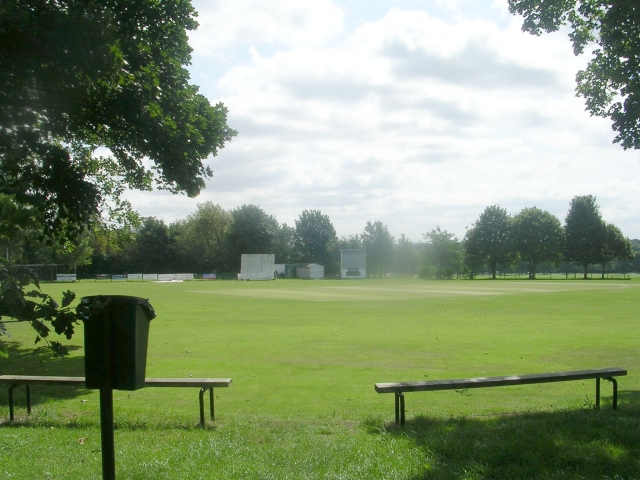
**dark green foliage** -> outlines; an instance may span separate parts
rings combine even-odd
[[[322,213],[318,210],[304,210],[295,222],[296,242],[296,247],[299,253],[301,262],[317,263],[325,266],[325,274],[331,274],[336,273],[337,269],[337,265],[332,259],[332,248],[337,239],[335,229],[328,216]]]
[[[600,213],[595,197],[591,195],[577,196],[572,199],[569,211],[566,217],[564,229],[565,235],[564,256],[567,261],[580,265],[583,269],[585,280],[587,277],[587,269],[589,265],[597,263],[600,259],[601,242],[603,238],[605,226]]]
[[[520,257],[526,262],[530,278],[534,279],[538,265],[542,263],[556,263],[562,258],[563,238],[563,231],[560,221],[549,212],[534,207],[524,209],[517,215],[513,219],[512,229],[514,246]]]
[[[514,250],[510,219],[505,210],[497,205],[493,205],[486,208],[479,218],[467,232],[464,239],[465,251],[465,263],[475,274],[475,269],[486,264],[494,280],[496,277],[497,264],[508,265],[513,263],[517,256]]]
[[[267,214],[257,205],[244,205],[232,211],[233,220],[225,239],[225,246],[227,254],[227,264],[231,272],[240,272],[241,254],[264,254],[273,253],[274,243],[278,227],[278,223],[275,217]]]
[[[11,318],[30,323],[37,333],[35,341],[36,345],[43,339],[56,355],[63,355],[67,353],[67,349],[58,341],[48,341],[51,330],[45,322],[50,322],[56,334],[63,335],[70,340],[74,333],[74,327],[79,319],[76,312],[69,308],[76,296],[72,291],[63,292],[61,306],[49,295],[41,291],[37,275],[30,269],[23,267],[4,268],[0,270],[0,324],[4,318]],[[25,291],[32,283],[35,288]]]
[[[58,246],[70,247],[91,224],[100,223],[102,212],[128,229],[138,223],[137,216],[120,196],[126,188],[148,190],[153,186],[194,196],[200,192],[211,172],[202,162],[210,155],[215,155],[236,133],[226,125],[227,110],[222,104],[212,105],[189,81],[190,49],[187,32],[196,28],[195,13],[189,0],[141,0],[135,1],[115,0],[0,0],[0,195],[15,203],[14,213],[21,209],[28,212],[41,237]],[[50,321],[57,332],[70,337],[73,331],[65,309],[57,310],[50,299],[33,290],[23,295],[17,291],[30,285],[24,274],[8,269],[2,279],[2,315],[31,322],[41,338],[48,336],[48,329],[42,321]],[[20,236],[12,217],[3,214],[0,236],[8,249]],[[111,157],[93,157],[99,147],[110,149]],[[150,159],[155,165],[148,170],[142,159]],[[37,304],[25,300],[26,296],[41,299]]]
[[[443,231],[438,227],[423,235],[427,243],[425,246],[423,260],[420,270],[420,276],[423,278],[434,277],[440,279],[450,278],[455,274],[460,272],[462,261],[462,247],[459,241],[455,235],[445,230]]]
[[[602,231],[602,237],[599,242],[598,261],[602,267],[602,278],[604,278],[606,265],[615,260],[632,260],[634,256],[631,249],[631,244],[628,238],[624,237],[620,229],[611,223],[607,223]]]
[[[178,0],[163,2],[144,0],[135,2],[72,0],[53,2],[38,0],[11,1],[1,0],[0,5],[0,142],[0,192],[13,194],[19,203],[32,206],[47,227],[61,234],[72,235],[97,214],[105,195],[118,194],[124,186],[143,189],[151,188],[151,173],[142,164],[143,157],[149,157],[156,165],[156,182],[159,187],[194,196],[204,187],[204,179],[212,173],[202,165],[202,160],[217,152],[236,133],[226,126],[226,109],[220,104],[213,106],[188,83],[189,76],[185,66],[189,64],[191,50],[187,42],[187,31],[197,27],[191,2]],[[98,147],[109,147],[115,159],[92,159],[89,153]]]
[[[613,142],[621,144],[624,149],[640,147],[640,59],[640,3],[636,0],[615,0],[611,1],[589,0],[509,0],[509,8],[512,13],[522,15],[524,19],[522,30],[536,35],[556,31],[568,23],[571,29],[569,36],[573,44],[574,54],[579,55],[589,48],[592,57],[586,69],[577,73],[577,94],[585,99],[587,110],[593,115],[610,118],[613,122],[612,127],[617,134]]]

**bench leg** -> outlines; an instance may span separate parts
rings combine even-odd
[[[202,387],[200,390],[199,395],[200,417],[200,423],[201,427],[205,427],[204,403],[204,393],[207,389],[207,387]]]
[[[210,414],[211,420],[215,420],[214,405],[214,390],[212,386],[209,390],[210,396]]]
[[[395,396],[395,423],[398,424],[400,423],[399,404],[400,406],[400,393],[396,392],[394,396]]]
[[[612,383],[613,393],[613,401],[612,399],[613,409],[616,410],[617,408],[617,381],[616,379],[611,377],[604,378]]]
[[[31,412],[31,392],[30,385],[26,385],[26,394],[27,408],[27,412],[30,416]]]
[[[600,378],[596,378],[596,394],[595,398],[596,402],[596,408],[599,408],[600,406]]]
[[[405,425],[405,401],[404,397],[403,392],[395,392],[395,424]]]
[[[10,386],[8,392],[9,409],[10,417],[10,421],[13,422],[14,420],[14,406],[13,389],[15,388],[15,384],[14,386]]]

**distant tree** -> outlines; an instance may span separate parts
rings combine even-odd
[[[565,235],[564,256],[567,261],[583,267],[584,277],[587,280],[588,265],[599,263],[600,259],[602,240],[604,236],[605,224],[601,216],[595,197],[591,195],[573,197],[565,220],[564,231]]]
[[[533,207],[524,209],[513,218],[513,238],[514,246],[521,259],[525,261],[528,269],[529,278],[534,279],[538,265],[542,263],[557,263],[562,257],[564,235],[561,223],[555,216],[546,211]]]
[[[508,265],[514,262],[517,257],[514,252],[510,218],[505,210],[497,205],[493,205],[486,208],[479,218],[467,232],[464,239],[465,249],[465,264],[478,266],[487,265],[491,274],[492,279],[496,279],[496,270],[498,264]]]
[[[325,273],[332,274],[337,271],[337,266],[331,257],[331,252],[334,244],[337,239],[335,229],[328,216],[323,214],[318,210],[304,210],[295,222],[296,238],[296,245],[302,261],[318,263],[325,266]]]
[[[242,254],[266,254],[273,253],[275,239],[278,228],[278,222],[274,217],[264,212],[258,205],[244,205],[232,211],[233,221],[225,238],[226,264],[231,271],[240,271]]]
[[[581,55],[586,49],[592,56],[585,70],[579,71],[576,77],[578,95],[584,97],[588,111],[593,115],[612,119],[613,130],[617,132],[614,142],[621,144],[624,149],[640,147],[640,78],[637,73],[640,62],[640,5],[637,0],[509,0],[510,12],[524,16],[523,31],[536,35],[559,30],[565,24],[570,23],[569,36],[573,44],[574,55]]]
[[[136,233],[134,241],[131,247],[133,258],[127,270],[131,273],[165,273],[170,272],[175,265],[175,246],[173,240],[170,235],[168,227],[163,220],[153,217],[144,218],[141,226]]]
[[[298,263],[299,255],[297,251],[296,238],[296,229],[285,224],[280,225],[276,233],[274,243],[274,250],[276,263],[285,264]]]
[[[428,271],[432,272],[434,277],[440,279],[451,278],[454,274],[459,272],[462,262],[462,247],[455,234],[442,230],[438,227],[423,235],[426,242],[424,249],[423,265],[421,266],[422,276],[429,276]]]
[[[373,222],[368,221],[365,228],[364,232],[361,236],[363,246],[366,251],[367,273],[377,274],[381,277],[386,269],[391,267],[393,261],[394,245],[394,238],[390,234],[386,225],[379,221]]]
[[[221,206],[208,201],[197,205],[195,212],[189,215],[185,219],[178,222],[180,226],[175,231],[176,253],[181,260],[181,264],[191,272],[210,273],[222,266],[224,260],[225,236],[230,229],[233,222],[233,217],[231,212],[224,210]]]
[[[395,245],[395,250],[393,258],[393,269],[394,273],[403,276],[408,276],[416,274],[419,255],[415,245],[403,233],[401,236],[397,241]]]
[[[605,272],[605,268],[607,264],[615,260],[633,260],[634,256],[631,247],[631,241],[623,235],[620,229],[611,223],[607,223],[602,231],[602,236],[598,251],[598,262],[602,267],[602,277],[604,280]]]

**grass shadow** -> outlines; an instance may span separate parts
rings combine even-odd
[[[57,357],[47,348],[39,348],[35,349],[27,347],[20,343],[1,339],[0,344],[0,374],[17,375],[68,376],[84,376],[84,357],[75,356]],[[31,402],[33,407],[53,399],[72,399],[86,394],[88,390],[81,388],[65,386],[33,386],[31,390]],[[26,388],[17,386],[14,390],[14,406],[21,407],[26,406]],[[4,405],[8,416],[8,388],[2,387],[0,391],[0,405]],[[76,351],[82,347],[72,345],[68,346],[70,352]]]
[[[401,428],[393,424],[382,428],[372,420],[369,425],[372,432],[405,437],[417,446],[424,457],[424,471],[410,479],[581,479],[588,478],[628,480],[640,478],[640,392],[625,392],[618,410],[614,411],[609,408],[511,414],[481,417],[439,418],[420,416],[411,419]]]

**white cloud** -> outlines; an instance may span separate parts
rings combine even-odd
[[[241,133],[211,163],[215,176],[200,198],[190,201],[194,208],[196,202],[210,200],[230,208],[253,202],[290,225],[304,209],[319,209],[330,216],[340,236],[361,232],[368,220],[382,220],[396,237],[405,232],[414,241],[438,224],[461,237],[486,206],[498,203],[512,213],[529,206],[546,208],[563,220],[573,195],[596,194],[606,219],[619,225],[627,235],[640,237],[640,208],[628,200],[640,194],[640,165],[638,155],[611,144],[610,121],[588,117],[582,100],[574,97],[574,76],[585,60],[573,56],[565,33],[535,37],[520,32],[520,20],[506,15],[505,1],[494,2],[491,12],[500,15],[500,23],[475,16],[465,17],[462,3],[457,1],[456,15],[445,20],[423,11],[392,9],[376,22],[362,22],[339,43],[325,43],[341,26],[342,17],[329,2],[303,3],[286,0],[270,3],[243,17],[241,13],[251,4],[247,1],[212,4],[220,19],[204,11],[202,18],[219,20],[221,31],[210,37],[220,53],[253,37],[256,45],[249,60],[232,65],[213,86],[202,84],[203,89],[216,88],[229,110],[229,124]],[[299,23],[277,13],[299,9],[316,22],[305,31],[295,29]],[[263,26],[244,39],[240,30],[257,25],[260,15],[268,17]],[[281,42],[281,48],[273,54],[262,48],[260,42]],[[296,34],[305,37],[299,46],[293,40]],[[323,28],[322,14],[331,16]]]
[[[312,2],[302,2],[295,0],[264,1],[260,0],[237,0],[231,1],[213,0],[196,0],[192,3],[198,12],[199,28],[190,34],[190,44],[199,55],[217,55],[226,56],[229,51],[238,47],[265,44],[272,46],[294,46],[305,45],[314,46],[321,45],[330,38],[342,32],[343,12],[329,0],[316,0]]]

